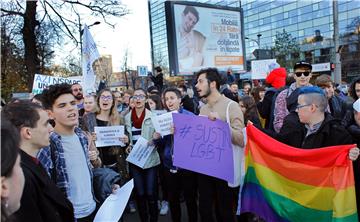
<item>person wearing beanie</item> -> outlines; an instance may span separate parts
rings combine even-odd
[[[281,67],[280,68],[276,68],[272,70],[266,78],[265,82],[273,87],[277,89],[279,89],[285,86],[286,80],[286,74],[287,76],[286,69]]]
[[[280,67],[275,64],[271,65],[269,65],[270,72],[266,78],[265,83],[269,86],[266,91],[265,94],[264,99],[260,102],[257,103],[258,112],[259,112],[261,118],[266,120],[265,121],[264,128],[268,129],[272,129],[273,116],[274,104],[274,97],[285,86],[287,73],[285,68]]]

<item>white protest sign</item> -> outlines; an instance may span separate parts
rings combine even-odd
[[[172,113],[176,113],[174,112],[167,112],[167,113],[160,115],[153,116],[151,117],[153,125],[155,129],[155,131],[161,134],[161,136],[165,136],[171,134],[170,128],[171,130],[171,125],[173,124],[173,120]]]
[[[62,77],[51,76],[39,74],[35,74],[33,83],[32,94],[36,95],[37,94],[41,94],[43,90],[47,88],[51,85],[65,83],[72,84],[77,83],[81,84],[82,80],[82,78],[81,76],[69,77],[68,78]]]
[[[113,146],[125,146],[125,145],[119,138],[122,136],[124,136],[124,126],[108,126],[104,127],[94,127],[95,132],[96,134],[96,138],[97,140],[95,141],[96,145],[96,147]]]
[[[129,199],[134,186],[134,184],[133,179],[132,179],[119,189],[117,190],[115,194],[110,194],[99,209],[94,219],[94,222],[117,222],[120,218],[121,217]]]
[[[148,144],[148,140],[142,137],[139,137],[139,138],[134,146],[131,151],[129,155],[126,160],[131,163],[135,165],[141,167],[139,168],[144,168],[145,164],[146,163],[154,148],[154,146],[149,146]]]
[[[268,59],[266,60],[255,60],[251,61],[251,79],[265,79],[270,70],[269,69],[269,65],[273,63],[276,63],[276,59]]]
[[[145,77],[147,77],[148,73],[148,71],[147,66],[137,66],[137,68],[138,76]]]

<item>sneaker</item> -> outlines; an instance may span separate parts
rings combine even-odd
[[[167,214],[169,210],[169,205],[167,201],[162,201],[161,205],[160,214],[161,215],[167,215]]]
[[[129,201],[128,206],[129,204],[129,209],[130,213],[135,213],[136,211],[135,203],[133,201]]]

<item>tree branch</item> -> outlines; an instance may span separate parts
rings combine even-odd
[[[1,11],[6,13],[8,14],[2,14],[2,16],[16,15],[24,17],[24,13],[23,13],[16,11],[12,11],[1,8]]]
[[[63,24],[65,27],[68,33],[69,35],[70,33],[71,38],[75,39],[76,41],[76,39],[73,35],[72,33],[63,19],[63,18],[53,7],[53,6],[46,1],[45,2],[54,12],[60,19]]]

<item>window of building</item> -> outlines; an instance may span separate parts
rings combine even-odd
[[[297,2],[296,1],[294,2],[283,6],[283,10],[285,11],[289,11],[293,10],[297,8]],[[286,2],[288,1],[283,1]]]
[[[347,5],[345,1],[340,1],[338,4],[338,12],[343,12],[347,11]]]
[[[317,11],[319,8],[319,4],[318,3],[314,3],[312,6],[313,11]]]
[[[288,12],[284,12],[283,14],[283,18],[286,19],[289,17],[289,13]]]
[[[300,37],[304,36],[304,30],[299,30],[298,33],[299,38]]]
[[[312,7],[313,6],[309,5],[298,9],[299,13],[301,14],[305,14],[311,12],[312,12]],[[306,2],[305,0],[304,2]]]

